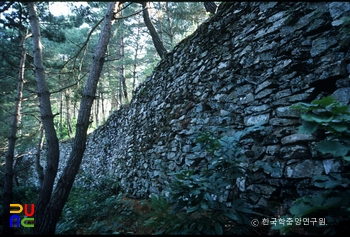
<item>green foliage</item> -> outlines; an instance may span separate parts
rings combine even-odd
[[[145,87],[143,88],[142,89],[140,93],[142,97],[146,97],[147,95],[147,88]]]
[[[318,223],[321,218],[325,220],[325,224],[315,223],[317,224],[307,225],[305,220],[301,226],[304,234],[316,234],[320,235],[329,234],[338,234],[343,232],[344,223],[349,223],[349,211],[350,199],[348,198],[350,194],[350,190],[342,191],[337,191],[327,190],[315,195],[306,195],[294,201],[293,205],[290,209],[290,215],[283,216],[284,219],[291,218],[306,218],[306,220],[316,219]],[[273,229],[279,230],[281,234],[296,234],[296,225],[294,222],[293,225],[286,226],[277,224]]]
[[[313,181],[315,186],[322,190],[317,194],[304,196],[295,200],[289,211],[291,215],[286,215],[284,218],[292,217],[297,218],[315,218],[318,220],[325,217],[326,225],[302,225],[303,234],[337,234],[346,232],[344,227],[349,224],[350,204],[350,191],[346,189],[350,186],[349,173],[331,173],[328,175],[318,175],[313,177]],[[350,115],[348,106],[341,104],[331,97],[325,97],[321,99],[313,101],[309,104],[303,102],[291,107],[302,110],[301,118],[304,120],[298,132],[313,133],[320,130],[325,134],[326,138],[318,142],[315,149],[322,153],[329,153],[335,157],[344,159],[345,161],[349,161],[350,139],[350,133],[349,129]],[[272,229],[278,229],[282,234],[291,234],[296,233],[296,224],[288,226],[278,225]]]
[[[37,187],[33,186],[22,186],[24,185],[17,186],[17,185],[13,187],[13,198],[11,203],[26,204],[35,204],[38,197],[38,195],[39,191]],[[31,234],[31,228],[15,228],[14,231],[15,234]],[[3,200],[3,187],[4,189],[3,183],[0,187],[0,200]],[[3,206],[1,203],[0,208],[0,213],[3,213]],[[20,218],[24,218],[24,216],[23,212],[19,214],[18,214]],[[0,227],[0,232],[2,232],[2,224]],[[2,222],[2,216],[0,216],[0,222]]]
[[[13,202],[16,203],[24,204],[27,203],[32,204],[30,203],[35,203],[37,199],[39,191],[37,187],[33,186],[15,186],[13,189]]]
[[[173,217],[176,215],[170,215],[169,212],[171,205],[165,198],[159,195],[156,195],[152,194],[151,199],[149,202],[149,204],[152,209],[150,216],[152,217],[145,221],[145,225],[155,229],[157,235],[158,234],[162,234],[166,232],[164,231],[170,228],[177,228],[180,226],[175,222],[178,220]]]
[[[299,18],[294,8],[292,8],[286,11],[286,13],[287,17],[285,21],[285,24],[288,26],[292,26],[296,24],[298,22]]]
[[[50,29],[52,28],[48,29],[42,30],[42,36],[47,38],[48,40],[56,42],[64,42],[66,41],[66,37],[64,32],[60,29]]]
[[[328,189],[331,189],[339,187],[346,187],[350,185],[350,179],[343,177],[338,173],[330,173],[328,176],[324,175],[318,175],[313,177],[314,185],[317,187]]]
[[[134,212],[134,205],[131,201],[125,200],[124,201],[125,195],[122,194],[114,195],[107,189],[103,190],[85,190],[81,188],[74,188],[71,192],[69,199],[64,209],[60,220],[57,225],[56,232],[58,234],[131,234],[130,225],[125,224],[129,221],[137,219],[137,213]]]
[[[47,76],[47,81],[51,97],[51,105],[53,110],[56,130],[61,140],[70,138],[74,134],[76,120],[71,118],[77,114],[84,85],[89,72],[94,50],[98,41],[98,26],[94,32],[90,32],[104,16],[106,2],[88,2],[80,6],[75,3],[66,3],[70,8],[70,14],[55,16],[56,7],[53,3],[43,2],[37,2],[37,7],[42,38],[44,65]],[[117,100],[119,93],[120,82],[118,68],[123,67],[130,100],[131,91],[147,77],[144,75],[151,75],[154,68],[159,61],[159,56],[155,57],[155,51],[153,43],[145,27],[141,14],[134,14],[141,10],[141,4],[135,3],[131,4],[125,3],[122,15],[124,19],[116,22],[104,68],[100,79],[95,102],[100,103],[93,112],[89,132],[97,127],[96,114],[101,114],[98,125],[102,124],[104,117],[108,117],[111,111],[117,108],[107,109],[109,104],[115,105],[122,102]],[[2,11],[3,20],[0,24],[0,60],[0,86],[1,90],[0,107],[0,138],[1,152],[6,151],[7,142],[15,99],[18,73],[21,51],[20,42],[29,27],[26,4],[19,2],[14,2],[11,9]],[[165,2],[155,3],[152,12],[153,21],[167,49],[171,50],[183,38],[194,31],[199,24],[204,21],[207,17],[202,3],[190,2],[179,3]],[[21,121],[18,132],[19,136],[16,142],[16,150],[21,154],[28,148],[36,146],[38,140],[39,122],[40,118],[37,97],[37,87],[33,69],[32,38],[28,38],[25,42],[25,47],[28,53],[26,60],[25,81],[21,111]],[[124,58],[119,58],[121,35],[124,40],[123,44]],[[70,123],[72,127],[72,134],[68,128]],[[146,96],[146,91],[142,94]]]
[[[229,189],[235,182],[236,178],[241,177],[245,170],[243,163],[245,157],[239,145],[240,140],[243,136],[247,135],[257,127],[242,132],[238,132],[233,136],[224,136],[217,138],[210,133],[205,133],[200,135],[197,140],[198,144],[194,149],[195,151],[205,149],[211,154],[208,157],[208,165],[204,168],[200,170],[185,170],[171,174],[175,177],[170,185],[168,198],[153,195],[151,201],[151,206],[153,210],[151,218],[144,223],[154,228],[157,234],[245,234],[250,233],[251,229],[250,217],[260,214],[253,211],[242,199],[232,200],[231,205],[227,205],[223,191]]]
[[[345,17],[345,16],[341,19],[343,19],[343,24],[341,26],[340,31],[344,34],[349,34],[350,32],[350,17],[348,16]]]
[[[349,107],[338,102],[332,97],[325,97],[321,99],[312,101],[310,104],[304,103],[299,103],[291,108],[299,109],[302,112],[301,117],[303,121],[299,129],[299,133],[313,133],[317,130],[324,131],[327,138],[319,142],[316,147],[317,150],[322,153],[329,153],[336,157],[341,157],[346,160],[349,160],[350,158],[347,154],[350,152],[350,114]]]

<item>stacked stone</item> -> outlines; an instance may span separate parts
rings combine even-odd
[[[332,95],[342,102],[349,104],[350,84],[349,80],[350,66],[349,35],[349,25],[346,20],[350,7],[350,3],[338,2],[327,3],[305,2],[235,2],[221,4],[217,13],[201,25],[193,34],[182,41],[158,64],[153,73],[138,87],[130,105],[113,113],[106,123],[91,134],[76,184],[83,183],[87,186],[87,177],[91,178],[89,185],[97,185],[105,178],[112,178],[119,182],[121,190],[133,197],[146,197],[152,193],[166,192],[172,177],[171,172],[187,169],[201,169],[208,161],[209,154],[205,151],[196,149],[196,137],[202,132],[210,131],[217,135],[232,134],[258,124],[264,127],[255,138],[247,138],[241,143],[247,157],[246,165],[254,175],[254,179],[243,176],[225,193],[227,198],[244,198],[254,205],[267,205],[271,201],[290,201],[302,195],[315,192],[311,177],[321,174],[342,173],[346,167],[341,161],[326,155],[320,156],[313,148],[316,138],[306,134],[297,134],[300,122],[298,110],[289,109],[296,102],[310,102],[323,96]],[[62,145],[62,154],[68,154],[70,147]],[[62,155],[61,164],[65,164],[66,155]]]

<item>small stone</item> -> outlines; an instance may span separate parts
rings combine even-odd
[[[266,154],[274,156],[272,155],[274,155],[278,154],[281,146],[279,145],[271,145],[267,146],[266,150]]]
[[[272,82],[267,80],[267,81],[262,82],[264,83],[259,84],[255,91],[255,94],[259,93],[258,92],[272,84]]]
[[[314,139],[312,135],[310,134],[294,134],[287,136],[281,139],[281,141],[282,145],[296,143],[300,142],[304,142],[313,141]]]
[[[253,116],[245,117],[244,120],[245,125],[247,126],[258,125],[258,124],[263,125],[268,123],[270,116],[269,114],[261,114],[263,115]]]
[[[279,117],[298,117],[299,119],[300,113],[298,110],[290,109],[290,107],[289,106],[285,107],[280,107],[276,109],[276,115]]]
[[[287,160],[292,159],[301,159],[310,158],[311,156],[309,149],[305,146],[299,145],[285,145],[287,146],[283,146],[280,150],[280,157]]]
[[[287,166],[286,171],[286,177],[291,178],[306,178],[322,174],[323,170],[323,166],[322,166],[320,161],[307,160],[303,160],[291,166]]]
[[[261,99],[268,96],[272,94],[273,90],[274,89],[266,89],[262,91],[255,96],[255,99]]]
[[[326,38],[316,38],[312,43],[312,47],[310,51],[311,57],[314,57],[324,52],[332,46],[336,44],[337,42],[337,40],[332,37],[328,37]]]
[[[323,163],[324,170],[326,174],[329,174],[331,172],[340,172],[340,169],[342,166],[341,162],[339,160],[329,159],[328,160],[324,160],[322,161]]]
[[[177,155],[175,154],[177,153],[172,152],[168,153],[167,159],[168,157],[168,159],[172,159]]]
[[[350,102],[350,87],[345,87],[347,88],[340,88],[335,91],[332,95],[336,100],[340,102],[345,104],[349,104]]]
[[[300,123],[298,119],[294,119],[280,118],[271,118],[269,122],[269,124],[270,124],[274,126],[280,126],[295,125]]]

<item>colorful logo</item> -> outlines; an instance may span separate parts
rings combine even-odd
[[[29,204],[24,204],[24,209],[23,207],[21,204],[10,204],[10,213],[14,215],[11,215],[10,218],[10,227],[23,227],[30,228],[34,227],[34,217],[32,217],[34,214],[34,204],[30,204],[30,211],[29,213],[28,208]],[[24,215],[27,217],[22,218],[22,221],[18,214],[22,212],[24,210]]]

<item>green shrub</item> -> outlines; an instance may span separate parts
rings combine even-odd
[[[340,157],[350,162],[350,156],[348,156],[350,149],[350,114],[349,107],[338,102],[332,97],[325,97],[320,100],[313,100],[310,104],[304,103],[299,103],[291,108],[299,109],[301,112],[302,124],[299,129],[299,133],[313,133],[317,131],[323,132],[323,136],[327,138],[317,143],[316,150],[322,153],[329,153],[336,157]]]
[[[233,186],[237,178],[242,176],[246,171],[243,162],[245,157],[239,145],[240,139],[258,128],[254,127],[242,132],[238,132],[233,136],[224,136],[220,138],[216,138],[210,133],[205,133],[200,135],[197,140],[198,144],[194,149],[196,151],[206,149],[209,153],[207,166],[200,170],[185,170],[178,172],[172,174],[175,179],[170,183],[168,199],[158,195],[153,195],[150,204],[154,211],[150,214],[152,217],[145,222],[145,224],[154,228],[157,234],[246,234],[252,232],[251,218],[260,214],[253,211],[243,200],[239,199],[234,200],[228,205],[222,191]]]
[[[36,186],[14,186],[13,189],[13,203],[26,204],[26,203],[29,204],[35,203],[38,197],[39,190],[38,189]]]
[[[306,221],[315,218],[319,223],[320,218],[324,218],[326,222],[321,224],[305,225],[305,221],[300,227],[294,224],[289,226],[278,225],[273,228],[278,230],[283,234],[293,234],[302,229],[303,234],[336,234],[348,232],[349,228],[350,220],[349,216],[350,212],[350,192],[348,188],[350,184],[350,176],[349,172],[343,172],[342,174],[338,173],[331,173],[328,175],[318,175],[313,178],[313,184],[320,189],[319,193],[312,195],[307,195],[297,199],[289,210],[290,214],[282,218],[305,218]],[[316,150],[323,154],[330,154],[335,158],[342,159],[346,162],[350,161],[349,157],[350,145],[350,116],[349,107],[338,102],[333,97],[325,97],[320,100],[315,100],[308,104],[303,102],[291,107],[301,111],[302,124],[299,129],[299,133],[314,133],[318,132],[319,137],[324,138],[316,144]]]
[[[62,213],[61,219],[57,225],[56,234],[123,234],[130,233],[130,226],[124,224],[131,219],[133,220],[137,219],[137,214],[134,212],[133,203],[124,199],[125,195],[121,194],[117,195],[113,195],[109,189],[103,191],[100,189],[88,190],[81,188],[74,188],[71,193]]]
[[[38,192],[39,192],[38,188],[34,186],[14,186],[13,189],[13,199],[11,203],[24,204],[35,204],[38,196]],[[31,228],[14,228],[14,234],[31,234]],[[0,222],[2,222],[3,205],[0,205],[0,211],[1,215],[0,218]],[[2,201],[3,190],[3,187],[1,187],[0,189],[1,197],[0,195]],[[19,214],[18,214],[20,218],[26,217],[25,216],[23,212]],[[0,234],[2,230],[2,224],[0,227]]]

